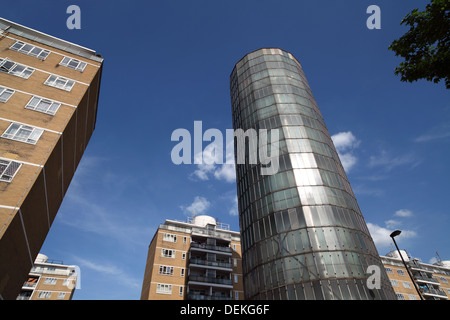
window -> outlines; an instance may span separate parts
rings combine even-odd
[[[165,257],[171,258],[175,258],[175,251],[170,249],[162,249],[162,256]]]
[[[65,279],[64,278],[63,285],[64,286],[68,287],[71,286],[73,283],[73,279],[69,278]]]
[[[13,95],[14,91],[15,90],[5,88],[0,86],[0,102],[4,102],[3,103],[7,102],[9,98]]]
[[[183,237],[183,244],[187,244],[187,237]]]
[[[399,293],[396,293],[397,299],[400,300],[405,300],[405,296],[404,298],[403,294]]]
[[[44,130],[40,129],[30,126],[22,124],[16,123],[11,123],[7,130],[3,133],[2,137],[14,140],[32,144],[36,144],[42,134]]]
[[[55,285],[57,280],[57,278],[45,278],[44,283],[44,284]]]
[[[234,274],[234,282],[237,283],[238,283],[238,275],[236,274]]]
[[[394,286],[398,286],[398,284],[396,280],[390,279],[390,281],[393,287]]]
[[[177,236],[173,234],[170,234],[164,233],[163,237],[163,241],[167,241],[176,243],[177,239]]]
[[[411,295],[408,295],[409,300],[417,300],[415,295],[409,294]]]
[[[61,104],[61,103],[56,102],[46,99],[33,96],[32,98],[25,107],[25,108],[36,111],[52,115],[54,115],[57,111]]]
[[[64,299],[66,294],[65,292],[59,292],[58,297],[58,299]]]
[[[21,41],[17,41],[14,45],[10,47],[10,49],[29,55],[40,59],[45,60],[46,58],[50,53],[50,51],[41,48],[30,44],[25,43]]]
[[[403,276],[404,276],[404,271],[400,269],[397,269],[397,271],[398,275]]]
[[[0,71],[13,75],[27,79],[31,76],[30,75],[34,72],[34,69],[14,62],[8,59],[6,59],[0,58]]]
[[[186,258],[186,254],[184,251],[182,254],[182,260],[185,260]]]
[[[239,300],[239,292],[237,291],[235,291],[235,300]]]
[[[389,267],[385,267],[385,269],[387,273],[391,273],[392,275],[393,272],[391,268]]]
[[[159,274],[166,275],[173,275],[173,267],[169,266],[160,266],[159,270]]]
[[[443,283],[448,283],[447,279],[443,277],[439,277],[440,281]]]
[[[67,67],[83,72],[87,64],[88,63],[83,62],[73,58],[68,57],[64,57],[60,63],[59,64],[63,66]]]
[[[159,284],[159,283],[157,284],[156,293],[165,294],[171,294],[172,292],[172,285],[168,284]]]
[[[48,79],[44,82],[44,84],[57,88],[67,91],[71,91],[71,90],[75,83],[75,81],[62,77],[55,75],[50,75]]]
[[[47,291],[40,291],[38,297],[39,298],[45,299],[49,299],[51,295],[51,292]]]
[[[181,268],[180,272],[180,276],[183,277],[184,277],[185,273],[185,269],[183,268]]]
[[[233,258],[233,261],[234,267],[237,267],[237,259],[235,258]]]
[[[179,295],[182,296],[183,294],[183,287],[180,286],[179,289]]]
[[[410,283],[406,281],[403,281],[403,287],[406,288],[411,288]]]
[[[10,182],[13,178],[19,169],[21,165],[21,163],[16,162],[7,160],[5,159],[0,159],[0,181]]]

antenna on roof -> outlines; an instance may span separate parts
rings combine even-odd
[[[437,251],[436,252],[437,260],[437,264],[440,265],[442,265],[442,260]]]

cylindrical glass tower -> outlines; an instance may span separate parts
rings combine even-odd
[[[314,299],[397,299],[389,281],[328,131],[299,62],[288,52],[275,48],[263,48],[248,54],[237,63],[230,77],[233,121],[234,129],[268,129],[279,129],[279,171],[274,175],[261,175],[261,164],[236,164],[239,214],[243,255],[244,290],[246,299],[287,299],[292,300]],[[369,276],[374,280],[368,288],[367,281]]]

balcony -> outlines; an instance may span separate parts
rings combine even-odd
[[[430,297],[437,297],[445,299],[448,299],[448,297],[443,290],[438,289],[422,288],[421,286],[420,291],[421,291],[423,295]]]
[[[230,269],[231,272],[232,270],[232,264],[230,263],[214,261],[210,261],[203,259],[199,259],[193,258],[195,259],[190,259],[190,264],[205,266],[208,266],[218,268]]]
[[[191,242],[191,249],[197,249],[204,250],[217,251],[226,254],[232,254],[232,250],[230,247],[226,246],[222,246],[212,245],[204,243]]]
[[[188,296],[188,300],[232,300],[232,298],[228,296],[221,295],[215,294],[211,295],[197,294],[189,294]]]
[[[438,285],[440,284],[439,281],[433,278],[429,277],[422,276],[416,275],[414,275],[414,279],[418,282],[422,282],[434,284]]]
[[[190,275],[189,278],[189,283],[194,282],[198,284],[203,284],[211,286],[211,285],[228,286],[231,288],[233,287],[233,283],[231,279],[222,278],[214,277],[210,277],[198,275]]]
[[[25,293],[21,293],[21,295],[20,293],[16,299],[17,300],[30,300],[31,296],[31,292],[30,294]]]

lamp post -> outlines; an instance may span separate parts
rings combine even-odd
[[[394,238],[402,233],[401,232],[400,230],[396,230],[390,234],[390,236],[392,239],[403,263],[414,286],[421,300],[423,300],[423,298],[412,276],[407,265],[406,264],[400,251]]]

